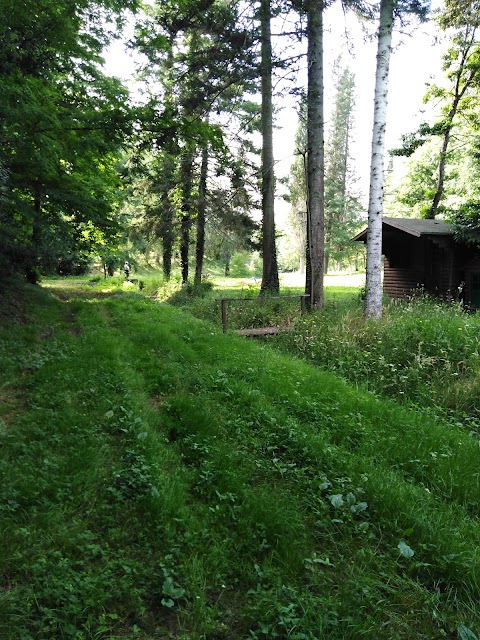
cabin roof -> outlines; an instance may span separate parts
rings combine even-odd
[[[382,217],[383,227],[387,226],[399,230],[416,237],[420,237],[424,235],[440,235],[449,236],[453,235],[452,226],[440,220],[399,218]],[[367,237],[368,227],[355,236],[352,240],[357,241],[366,241]]]

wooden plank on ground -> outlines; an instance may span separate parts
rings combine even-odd
[[[267,327],[263,328],[243,329],[236,330],[236,334],[249,337],[271,335],[276,334],[280,331],[279,327]]]

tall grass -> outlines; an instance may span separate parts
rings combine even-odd
[[[246,298],[227,302],[228,329],[276,326],[287,330],[270,339],[271,343],[291,354],[303,357],[320,367],[328,370],[360,387],[407,404],[449,414],[449,419],[478,432],[480,381],[480,321],[477,315],[467,314],[457,306],[444,304],[421,295],[405,301],[386,301],[382,321],[364,320],[360,290],[354,287],[325,287],[325,308],[321,311],[300,317],[300,289],[283,288],[280,295],[297,297],[272,300],[259,298],[259,284],[243,283],[242,288],[183,288],[170,295],[161,296],[162,300],[185,308],[194,315],[220,326],[221,318],[219,299]]]
[[[385,308],[382,321],[367,321],[362,316],[361,309],[353,309],[344,314],[338,315],[327,310],[301,319],[296,323],[294,332],[280,337],[279,344],[291,353],[296,353],[361,387],[403,402],[446,410],[454,410],[461,417],[478,416],[480,385],[480,322],[478,316],[466,314],[458,308],[424,298],[403,302],[390,302]]]

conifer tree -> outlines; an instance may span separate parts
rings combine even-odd
[[[333,73],[334,101],[332,113],[329,119],[331,123],[326,144],[325,195],[325,273],[327,273],[332,258],[342,260],[346,253],[346,248],[350,245],[349,241],[359,224],[359,214],[361,207],[359,200],[352,194],[351,183],[352,177],[350,165],[350,149],[353,124],[355,77],[349,69],[341,67],[341,58],[335,61]]]
[[[251,48],[252,36],[238,17],[238,4],[205,3],[201,0],[192,0],[184,4],[157,2],[153,7],[150,18],[137,28],[137,43],[148,58],[148,72],[150,77],[159,81],[151,95],[151,109],[153,113],[160,111],[161,119],[158,128],[153,121],[146,133],[146,141],[164,158],[158,183],[170,182],[169,196],[164,196],[150,212],[160,230],[164,248],[164,272],[170,268],[174,236],[176,229],[180,247],[182,281],[188,280],[190,235],[194,222],[199,214],[198,207],[208,205],[208,180],[201,170],[203,151],[208,145],[212,153],[211,158],[230,155],[224,141],[220,121],[224,112],[235,112],[242,108],[242,93],[251,84],[255,74],[255,55]],[[197,243],[196,260],[196,279],[201,271],[204,247],[201,241]],[[200,221],[207,219],[207,211],[200,213]],[[155,228],[155,224],[148,223],[150,228]],[[167,52],[166,42],[171,43]],[[196,228],[202,234],[201,225]]]
[[[306,107],[306,96],[304,96],[301,102],[299,112],[299,119],[295,136],[295,158],[290,169],[290,174],[287,180],[288,193],[285,197],[286,201],[290,204],[290,208],[288,216],[288,225],[293,237],[293,245],[299,257],[299,273],[305,276],[306,240],[307,201],[306,168],[307,168],[306,159],[307,148],[306,133],[306,122],[307,118]]]

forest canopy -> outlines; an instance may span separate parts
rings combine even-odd
[[[318,198],[322,244],[313,266],[320,260],[323,270],[346,263],[353,250],[348,241],[365,216],[351,163],[351,140],[355,110],[355,76],[341,61],[325,83],[332,105],[327,131],[313,134],[325,138],[326,162],[307,171],[312,144],[312,87],[306,92],[296,84],[299,67],[306,64],[305,45],[313,39],[313,16],[336,3],[238,2],[195,0],[141,4],[135,0],[69,0],[16,2],[5,0],[0,7],[0,72],[2,99],[0,106],[0,274],[20,272],[35,282],[41,273],[79,274],[91,267],[93,259],[111,272],[128,256],[160,267],[168,280],[174,267],[180,270],[183,283],[193,276],[200,281],[205,259],[220,262],[228,274],[234,255],[261,253],[267,289],[277,287],[277,241],[272,194],[275,188],[275,161],[265,140],[284,95],[297,97],[305,144],[292,164],[287,197],[291,205],[292,257],[280,256],[280,268],[297,268],[308,255],[305,203],[314,210],[310,180],[321,173],[323,177]],[[454,89],[432,86],[426,98],[444,103],[439,119],[406,136],[402,155],[419,154],[428,140],[440,140],[445,145],[394,194],[395,206],[408,207],[410,214],[450,216],[463,236],[475,242],[478,223],[478,198],[471,188],[466,198],[450,199],[455,172],[468,165],[472,185],[477,171],[477,13],[472,5],[448,0],[437,21],[451,43],[443,64],[448,82],[460,79],[467,85],[453,112]],[[137,74],[142,93],[136,104],[121,81],[106,74],[103,59],[109,44],[120,35],[127,19],[132,29],[128,46],[138,59]],[[344,0],[343,10],[352,9],[374,29],[381,3]],[[429,2],[394,2],[394,18],[404,24],[407,16],[425,16]],[[462,135],[471,139],[467,156],[451,143]]]

